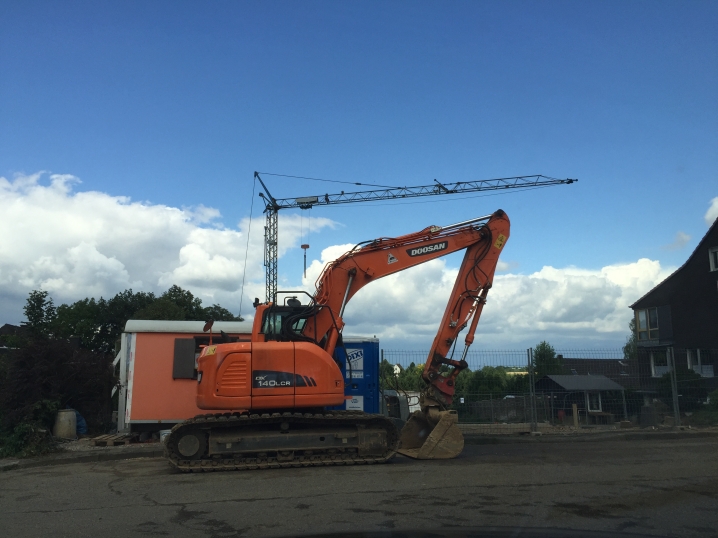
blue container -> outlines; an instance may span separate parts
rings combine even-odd
[[[345,402],[345,406],[333,407],[337,409],[359,410],[369,413],[379,413],[379,361],[380,357],[379,342],[378,338],[343,337],[344,347],[336,347],[335,356],[339,361],[345,382],[345,396],[351,396]]]

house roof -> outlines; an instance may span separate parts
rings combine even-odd
[[[718,219],[716,219],[691,254],[681,266],[675,271],[632,304],[629,308],[633,309],[643,300],[683,270],[691,260],[697,253],[713,230],[718,228]]]
[[[567,391],[585,391],[589,390],[596,391],[606,391],[625,390],[622,386],[603,375],[548,375],[541,379],[549,378]]]
[[[0,326],[0,335],[16,335],[24,333],[27,330],[23,327],[5,323],[1,328]]]
[[[129,333],[152,333],[156,332],[165,333],[202,333],[205,322],[201,321],[179,321],[157,320],[128,320],[125,326],[124,332]],[[252,331],[252,322],[222,321],[218,321],[213,324],[212,330],[215,334],[223,331],[229,334],[250,334]]]
[[[202,334],[205,322],[201,321],[182,321],[160,320],[127,320],[124,331],[126,333],[177,333]],[[252,333],[252,321],[246,321],[240,322],[234,321],[215,321],[212,327],[213,333],[218,334],[221,330],[228,334],[239,334],[246,335]],[[342,338],[347,344],[369,342],[379,342],[378,338],[363,336],[349,335]]]

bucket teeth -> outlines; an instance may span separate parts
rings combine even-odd
[[[409,419],[401,432],[399,453],[415,459],[450,459],[459,455],[463,449],[464,443],[463,435],[457,424],[457,416],[455,411],[442,411],[438,413],[439,419],[435,426],[431,424],[424,413],[416,410]]]

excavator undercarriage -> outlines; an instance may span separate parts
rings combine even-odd
[[[210,471],[259,469],[291,467],[386,463],[396,454],[399,443],[399,433],[392,420],[380,415],[372,415],[357,411],[327,411],[314,413],[283,412],[263,413],[231,413],[202,415],[176,425],[165,441],[165,456],[171,464],[181,471]]]

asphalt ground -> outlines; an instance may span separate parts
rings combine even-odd
[[[539,442],[467,445],[459,458],[445,461],[415,461],[399,456],[387,465],[305,468],[236,472],[185,474],[173,470],[161,459],[149,458],[79,463],[19,469],[0,473],[0,521],[5,536],[155,536],[241,537],[288,536],[366,531],[434,530],[496,526],[513,528],[539,527],[634,533],[662,536],[718,537],[718,438],[697,436],[669,439]]]

